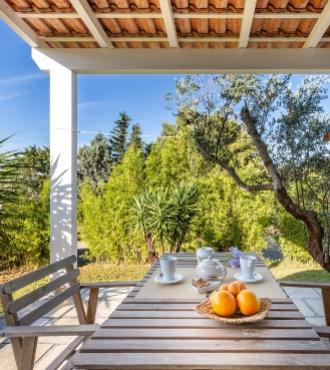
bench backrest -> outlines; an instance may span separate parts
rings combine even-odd
[[[15,326],[30,325],[69,298],[73,298],[79,321],[82,325],[86,323],[86,317],[80,293],[80,286],[76,279],[79,275],[79,270],[73,266],[77,260],[76,256],[71,256],[64,259],[24,275],[18,278],[3,284],[0,288],[0,295],[6,321],[7,325]],[[49,276],[53,275],[47,283],[16,299],[13,298],[14,292]],[[54,294],[49,299],[41,301],[41,299],[54,291]],[[26,308],[35,302],[36,306],[27,312]],[[22,316],[19,312],[24,310]]]

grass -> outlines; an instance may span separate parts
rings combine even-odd
[[[120,264],[108,263],[90,263],[90,264],[80,267],[80,272],[79,281],[84,282],[114,281],[121,280],[140,280],[149,269],[149,265],[145,264],[140,264],[124,263]],[[305,264],[289,261],[283,261],[277,264],[269,265],[272,272],[276,279],[307,281],[319,281],[330,282],[330,274],[324,270],[315,263],[305,263]],[[30,267],[23,267],[0,272],[0,284],[18,277],[34,269]],[[47,279],[43,279],[14,293],[15,298],[19,297],[45,284],[48,280]],[[0,304],[0,317],[2,314],[2,309]]]
[[[292,280],[301,281],[330,282],[330,273],[322,269],[318,264],[311,262],[305,264],[287,260],[275,265],[270,267],[271,270],[276,279]]]
[[[84,282],[116,281],[119,280],[138,280],[142,278],[149,269],[149,265],[145,264],[135,264],[129,263],[125,264],[103,263],[93,263],[80,267],[80,272],[79,281]],[[2,271],[0,275],[0,284],[7,282],[34,270],[32,267],[21,267],[8,270]],[[14,293],[14,298],[18,298],[43,285],[49,281],[49,278],[44,278],[19,290]],[[1,304],[0,305],[0,316],[2,316],[3,312]]]

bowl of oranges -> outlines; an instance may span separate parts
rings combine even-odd
[[[209,318],[219,321],[232,324],[241,324],[252,323],[260,321],[266,317],[271,305],[271,300],[267,298],[259,298],[252,290],[248,289],[244,283],[239,281],[235,281],[229,284],[222,284],[219,289],[212,292],[210,296],[196,307],[197,311],[202,315]]]

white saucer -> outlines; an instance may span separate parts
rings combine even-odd
[[[259,273],[258,272],[254,272],[254,278],[252,279],[244,279],[242,273],[243,272],[239,272],[234,275],[234,278],[240,281],[246,282],[247,283],[251,283],[258,282],[263,280],[263,276]]]
[[[175,284],[181,282],[183,279],[183,275],[179,274],[180,273],[175,273],[175,279],[173,280],[164,280],[163,276],[159,275],[157,275],[154,279],[155,282],[160,284],[167,285]]]

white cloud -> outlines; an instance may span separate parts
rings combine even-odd
[[[5,78],[0,79],[0,85],[5,85],[14,83],[18,83],[23,82],[30,81],[47,77],[47,75],[46,74],[36,73],[31,73],[29,74],[13,76]]]
[[[2,102],[14,99],[21,96],[26,95],[27,95],[27,93],[21,92],[15,92],[11,93],[0,93],[0,102]]]
[[[87,101],[78,103],[77,107],[79,108],[77,109],[91,109],[96,107],[101,106],[108,104],[110,104],[108,102],[100,100],[101,101]]]

